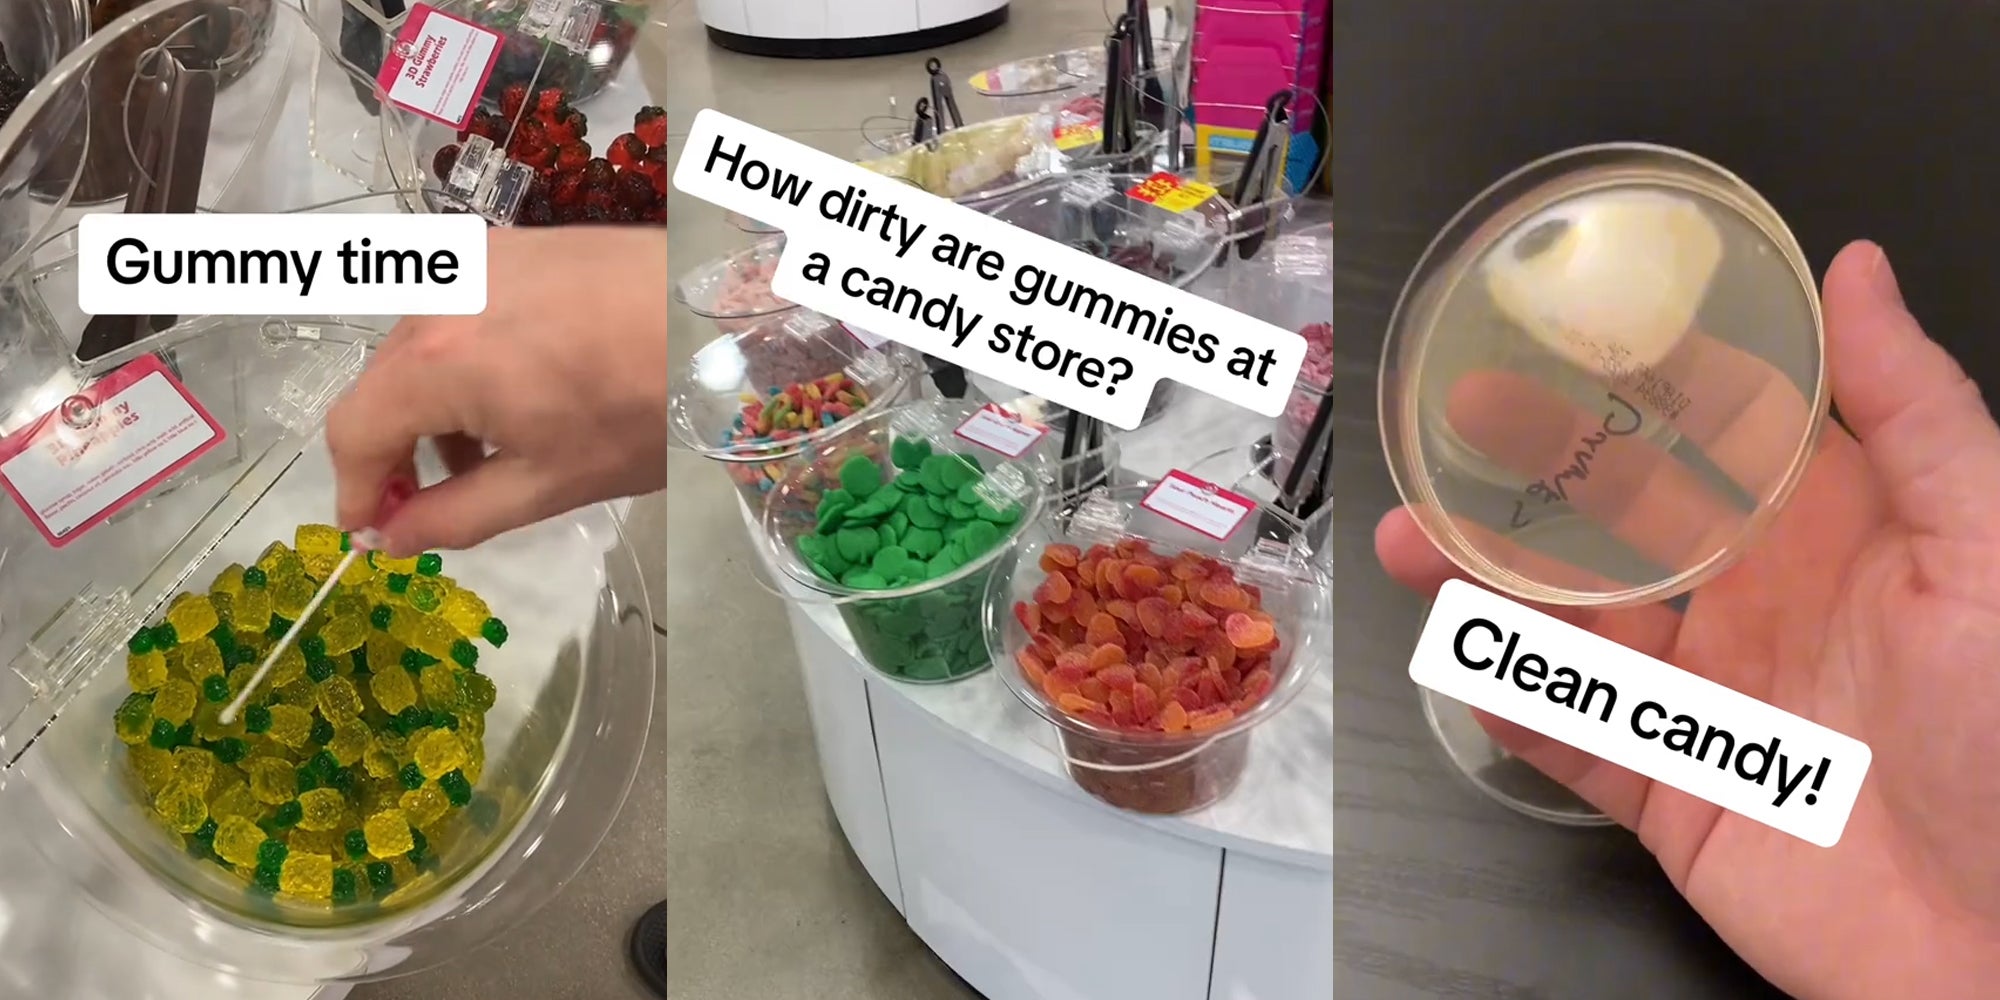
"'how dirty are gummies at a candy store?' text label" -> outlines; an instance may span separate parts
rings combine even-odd
[[[1061,198],[1080,226],[1059,241],[955,203],[928,191],[706,109],[697,115],[672,178],[681,191],[783,229],[787,238],[770,287],[776,296],[1071,410],[1127,430],[1139,425],[1158,380],[1169,379],[1270,417],[1282,413],[1305,358],[1306,343],[1295,334],[1160,281],[1162,274],[1181,280],[1212,257],[1227,222],[1132,198],[1095,175],[1079,172],[1030,197]],[[1007,146],[977,155],[1020,161],[1029,151]],[[911,157],[948,154],[916,149]],[[918,159],[918,171],[938,165]]]
[[[1462,581],[1450,581],[1440,590],[1411,662],[1410,675],[1418,684],[1818,846],[1831,847],[1839,841],[1873,757],[1870,748],[1860,741]]]

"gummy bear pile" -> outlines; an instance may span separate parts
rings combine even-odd
[[[506,87],[497,111],[481,108],[458,138],[460,144],[476,133],[503,147],[509,158],[534,168],[538,176],[524,196],[515,222],[524,226],[629,223],[664,224],[667,220],[667,116],[661,107],[645,107],[635,114],[632,130],[613,138],[599,157],[585,140],[590,127],[586,116],[568,103],[562,89],[548,88],[531,93],[525,84]],[[433,177],[441,181],[451,176],[462,147],[449,143],[438,150],[432,161]]]
[[[815,529],[794,541],[798,554],[820,579],[859,591],[917,589],[915,593],[841,605],[857,646],[874,666],[891,676],[912,681],[948,681],[983,670],[990,663],[978,614],[989,573],[976,573],[941,586],[924,587],[982,559],[1006,540],[1023,514],[1017,501],[994,496],[986,487],[987,474],[974,455],[936,452],[927,439],[899,437],[889,446],[893,478],[869,454],[851,454],[837,467],[837,486],[827,489],[818,500]]]
[[[822,429],[830,428],[867,406],[870,398],[864,387],[839,371],[811,381],[770,388],[762,395],[746,392],[741,396],[742,407],[722,442],[739,453],[754,452],[759,445],[779,446]],[[761,492],[768,492],[785,473],[782,462],[763,463],[739,463],[732,467],[732,475],[745,486],[753,485]]]
[[[376,901],[395,906],[435,880],[435,860],[461,829],[485,765],[485,720],[497,697],[493,681],[478,671],[481,649],[503,646],[509,632],[478,595],[447,577],[436,553],[398,560],[374,553],[353,563],[233,724],[221,723],[220,712],[248,683],[272,645],[288,631],[350,546],[346,534],[321,524],[298,527],[292,547],[274,542],[252,566],[230,565],[202,592],[185,592],[172,599],[161,622],[139,630],[128,643],[127,675],[132,691],[114,712],[115,735],[127,748],[130,784],[151,806],[152,819],[196,856],[241,879],[249,892],[338,907]]]
[[[1013,611],[1030,640],[1015,658],[1025,677],[1062,711],[1081,720],[1130,732],[1199,732],[1218,728],[1258,703],[1273,687],[1271,656],[1280,647],[1273,619],[1262,610],[1262,593],[1256,586],[1237,582],[1229,566],[1191,551],[1168,558],[1153,552],[1143,540],[1129,539],[1083,551],[1071,544],[1052,544],[1042,552],[1038,565],[1047,575],[1028,601],[1016,602]]]

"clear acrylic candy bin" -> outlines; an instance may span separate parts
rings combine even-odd
[[[864,345],[835,320],[800,307],[759,319],[750,329],[717,338],[697,351],[684,370],[675,376],[671,391],[669,421],[681,446],[721,463],[753,512],[762,508],[766,494],[798,463],[813,460],[838,440],[869,426],[869,418],[915,398],[922,390],[923,363],[917,354],[892,343],[875,349]]]
[[[380,161],[387,170],[386,189],[407,192],[406,207],[413,212],[471,211],[501,225],[629,224],[665,225],[668,169],[665,113],[640,87],[605,89],[604,83],[620,68],[648,8],[645,4],[590,0],[440,0],[439,11],[502,31],[502,55],[468,128],[462,131],[392,105],[380,113]],[[626,40],[615,44],[600,36],[607,30]],[[386,26],[392,40],[402,21]]]
[[[74,358],[85,317],[77,312],[72,232],[44,245],[31,268],[0,285],[15,307],[4,310],[7,364],[0,371],[0,431],[11,445],[46,428],[62,443],[124,410],[88,395],[122,373],[158,368],[178,380],[227,435],[212,450],[97,525],[66,533],[67,545],[52,547],[15,502],[0,507],[0,775],[0,810],[21,823],[38,853],[109,917],[172,954],[248,979],[303,983],[369,980],[413,972],[452,959],[526,917],[571,878],[602,840],[634,778],[650,723],[655,681],[651,627],[640,569],[613,516],[601,506],[507,535],[468,551],[443,554],[445,574],[482,597],[511,633],[501,647],[481,646],[477,669],[496,689],[483,726],[484,767],[469,802],[426,830],[432,855],[395,875],[397,886],[349,905],[260,893],[213,862],[200,844],[161,825],[111,721],[130,692],[126,642],[182,591],[205,591],[224,566],[253,564],[269,543],[289,539],[298,525],[332,520],[333,481],[320,427],[326,411],[359,370],[387,324],[332,317],[176,317],[160,332],[84,364]],[[389,211],[393,200],[383,197],[321,207],[319,211]],[[191,739],[201,744],[213,725],[197,708]],[[441,473],[427,454],[419,468],[427,483]]]
[[[772,565],[780,570],[779,596],[813,605],[837,607],[863,659],[888,678],[907,683],[947,683],[981,673],[991,665],[979,618],[989,578],[1011,564],[1018,540],[1040,514],[1051,467],[1047,441],[1016,458],[1006,458],[957,433],[980,406],[956,400],[929,400],[870,415],[864,425],[791,469],[764,502],[760,540]],[[859,478],[880,484],[863,490]]]
[[[1018,553],[993,573],[982,615],[991,653],[1007,686],[1022,703],[1055,728],[1068,774],[1088,793],[1120,809],[1152,814],[1181,814],[1205,808],[1233,791],[1245,771],[1254,727],[1283,711],[1330,655],[1330,587],[1328,574],[1311,563],[1309,545],[1299,521],[1254,500],[1250,511],[1226,539],[1208,538],[1149,509],[1144,502],[1158,482],[1097,489],[1072,508],[1053,511],[1021,536]],[[1155,580],[1126,579],[1122,560],[1140,547],[1172,560],[1186,558],[1228,570],[1238,585],[1256,586],[1278,642],[1263,678],[1229,677],[1239,656],[1193,644],[1185,656],[1148,665],[1125,657],[1138,633],[1171,639],[1185,604],[1157,614],[1140,610],[1141,602],[1159,600],[1165,587],[1189,584],[1172,569]],[[1090,666],[1077,667],[1030,636],[1029,627],[1066,631],[1087,593],[1080,581],[1083,564],[1116,598],[1087,601],[1102,641],[1091,642],[1088,623],[1063,639],[1095,646],[1118,645],[1117,661],[1127,666],[1108,682]],[[1178,595],[1216,622],[1220,640],[1230,612],[1195,584],[1196,593]],[[1188,703],[1207,703],[1206,685],[1215,685],[1228,710],[1187,710]],[[1176,703],[1184,716],[1171,732],[1160,719]],[[1118,558],[1092,561],[1093,546],[1108,545]],[[1083,561],[1051,556],[1051,546],[1064,546]],[[1051,573],[1063,574],[1067,587],[1049,587]]]
[[[674,283],[674,298],[695,314],[714,321],[718,330],[724,333],[736,333],[752,328],[768,317],[798,308],[795,304],[774,295],[771,290],[771,282],[785,246],[784,236],[762,239],[750,246],[702,263],[682,274]]]

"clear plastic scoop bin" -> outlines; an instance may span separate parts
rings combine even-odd
[[[295,608],[337,563],[346,539],[329,528],[334,488],[321,422],[390,322],[334,317],[148,317],[141,335],[81,361],[76,353],[94,319],[77,313],[72,231],[43,244],[29,268],[0,286],[9,301],[0,389],[0,469],[8,485],[0,525],[0,819],[109,917],[173,954],[249,979],[316,984],[397,976],[453,959],[530,914],[580,868],[604,835],[633,780],[652,715],[653,641],[639,568],[610,511],[597,507],[435,558],[358,562],[235,725],[220,722],[222,701],[242,689]],[[317,207],[313,211],[392,212],[384,197]],[[429,453],[418,456],[424,483],[443,474]]]
[[[774,590],[785,598],[817,607],[836,607],[863,660],[889,678],[910,683],[948,683],[982,672],[992,664],[978,618],[989,577],[1010,563],[1018,540],[1040,513],[1054,456],[1049,438],[1009,433],[1002,452],[980,442],[981,432],[969,426],[982,407],[956,400],[929,400],[868,417],[863,430],[842,437],[810,462],[797,465],[772,491],[762,510],[760,542],[780,575]]]
[[[694,314],[714,321],[718,330],[724,333],[736,333],[751,329],[769,317],[798,308],[795,304],[773,295],[771,284],[785,246],[784,237],[778,236],[760,240],[752,245],[700,264],[683,273],[674,283],[674,298]]]
[[[1155,815],[1198,811],[1229,794],[1244,774],[1254,727],[1284,710],[1329,655],[1330,591],[1327,573],[1313,565],[1299,522],[1278,510],[1176,475],[1160,482],[1094,490],[1073,507],[1053,512],[1022,535],[1019,554],[993,575],[983,614],[989,645],[1006,685],[1020,701],[1054,728],[1067,771],[1084,791],[1122,809]],[[1182,520],[1162,511],[1183,510],[1191,490],[1221,499],[1241,514],[1233,528]]]

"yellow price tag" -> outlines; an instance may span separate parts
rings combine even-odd
[[[1216,195],[1219,190],[1213,186],[1190,180],[1184,180],[1166,172],[1158,172],[1129,190],[1127,196],[1175,213],[1184,213],[1197,207]]]
[[[1082,124],[1058,126],[1054,131],[1054,140],[1057,149],[1064,151],[1099,143],[1102,139],[1102,129],[1100,125]]]

